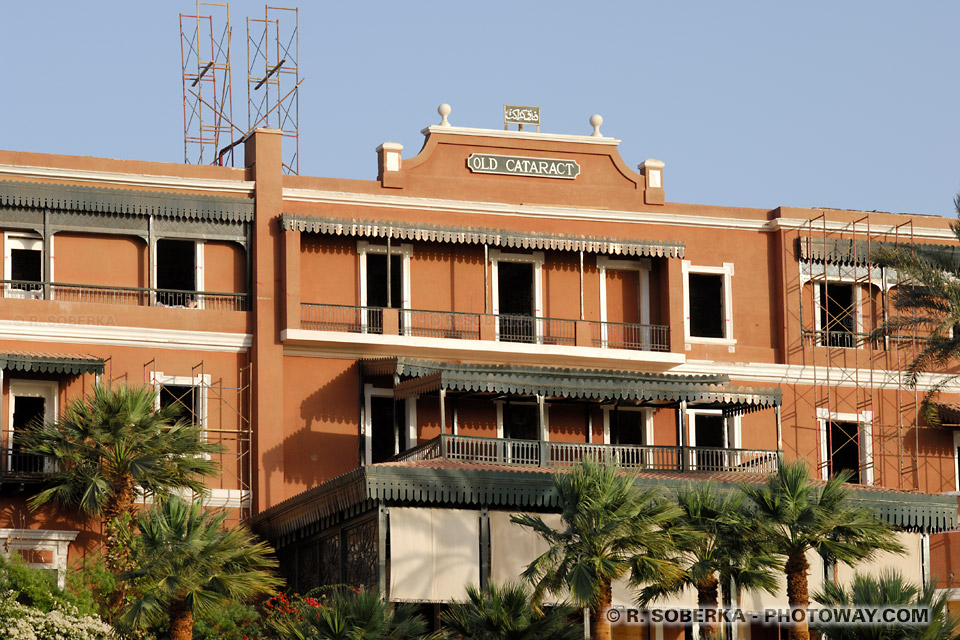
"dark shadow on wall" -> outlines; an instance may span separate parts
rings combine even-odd
[[[354,364],[321,386],[300,403],[299,421],[302,426],[284,437],[280,446],[272,448],[261,453],[264,468],[268,473],[282,469],[284,482],[297,484],[309,488],[357,467],[360,463],[359,450],[360,443],[359,434],[361,393],[359,383],[359,364]],[[338,433],[330,433],[329,425],[339,425]],[[283,428],[282,420],[268,428]],[[269,476],[264,489],[270,494]],[[319,425],[326,425],[321,432]]]

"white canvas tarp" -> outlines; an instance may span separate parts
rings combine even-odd
[[[466,584],[478,585],[480,581],[479,512],[467,510],[407,508],[391,508],[389,513],[390,521],[390,599],[396,601],[446,602],[466,599]]]

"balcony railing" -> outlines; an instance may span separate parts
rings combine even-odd
[[[603,322],[591,322],[593,346],[605,348],[628,349],[634,350],[667,352],[670,350],[669,337],[669,327],[661,325],[649,325],[629,323]]]
[[[781,452],[774,450],[737,449],[673,446],[620,445],[550,442],[476,437],[445,434],[395,457],[394,461],[410,461],[438,459],[475,463],[526,467],[567,468],[584,461],[612,464],[625,469],[648,471],[688,471],[753,473],[768,474],[777,472]]]
[[[243,311],[248,309],[247,294],[218,292],[177,290],[171,289],[109,286],[14,280],[0,280],[0,296],[5,298],[50,300],[118,305],[208,309],[213,310]]]
[[[1,448],[0,453],[0,480],[16,479],[21,480],[39,480],[50,473],[45,457],[24,453],[17,449]]]
[[[308,303],[301,303],[300,329],[311,330],[398,335],[447,339],[495,339],[502,342],[607,348],[665,352],[669,352],[669,328],[665,326],[536,317],[524,315],[471,313],[428,310],[392,309],[396,315],[395,326],[386,327],[383,321],[384,309],[379,307]]]
[[[810,345],[841,348],[865,348],[882,349],[884,344],[883,338],[877,338],[868,333],[859,333],[846,331],[804,330],[803,337],[806,344]]]

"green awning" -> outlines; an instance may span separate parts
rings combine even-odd
[[[423,463],[386,463],[359,468],[294,496],[255,516],[251,524],[258,533],[273,540],[295,537],[305,531],[314,531],[334,521],[376,508],[377,503],[435,507],[488,508],[549,511],[559,508],[553,472],[505,468],[492,469],[488,466],[446,462],[436,466],[416,466]],[[874,510],[881,519],[901,529],[926,533],[937,533],[954,530],[958,527],[958,504],[956,496],[916,494],[878,488],[859,488],[851,486],[852,498],[856,503]],[[672,491],[695,482],[712,481],[722,490],[734,490],[739,482],[763,483],[767,476],[744,474],[731,479],[730,474],[640,472],[636,477],[636,485]]]
[[[281,218],[282,230],[314,233],[319,234],[469,244],[486,244],[491,246],[540,250],[577,251],[600,254],[658,257],[684,257],[684,243],[677,241],[658,241],[629,238],[616,238],[537,232],[530,232],[462,226],[444,226],[421,223],[417,224],[395,221],[349,219],[286,213]]]
[[[883,249],[911,249],[919,253],[937,257],[938,261],[960,266],[960,246],[882,241],[855,240],[847,238],[818,237],[815,235],[798,237],[798,252],[801,260],[834,264],[864,265],[871,264],[870,256]]]
[[[163,218],[184,219],[199,219],[248,222],[254,219],[254,201],[250,198],[182,194],[142,190],[98,188],[60,184],[7,181],[0,181],[0,206],[30,209],[47,209],[96,214],[151,215]]]
[[[0,369],[11,371],[64,374],[72,375],[87,374],[100,374],[104,372],[105,364],[104,360],[86,355],[81,355],[46,353],[7,352],[0,354]]]
[[[396,357],[361,361],[366,375],[395,375],[394,397],[398,399],[430,393],[440,390],[526,396],[538,396],[603,401],[626,401],[651,404],[675,404],[685,400],[690,406],[706,405],[723,410],[728,414],[740,414],[781,405],[781,389],[762,389],[734,386],[726,375],[685,375],[629,372],[625,371],[497,365],[480,365],[433,362]]]

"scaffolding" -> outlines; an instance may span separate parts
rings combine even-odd
[[[232,140],[235,132],[243,134],[233,123],[231,69],[231,30],[228,4],[197,2],[195,15],[179,15],[182,71],[184,134],[184,162],[199,164],[223,164],[224,159],[219,152],[221,145]],[[228,162],[233,165],[232,145]],[[201,16],[201,9],[210,14]]]
[[[230,520],[244,521],[252,515],[252,498],[251,491],[253,467],[251,433],[251,414],[253,364],[247,364],[237,371],[236,385],[225,383],[223,378],[208,374],[203,360],[193,366],[188,377],[168,376],[159,372],[155,357],[143,365],[144,383],[155,387],[157,394],[157,403],[175,404],[180,410],[180,418],[202,426],[206,442],[222,446],[222,451],[210,455],[218,464],[220,471],[218,478],[206,478],[207,489],[219,489],[218,497],[208,502],[214,506],[228,507]]]
[[[278,129],[289,142],[283,161],[283,170],[289,174],[299,174],[299,87],[302,81],[299,76],[299,9],[266,6],[264,19],[247,18],[247,64],[248,132],[261,127]]]
[[[810,365],[813,377],[813,402],[817,416],[818,474],[833,474],[832,454],[847,445],[855,445],[859,460],[859,480],[902,490],[917,490],[920,440],[919,390],[906,385],[903,371],[917,354],[917,333],[878,338],[870,334],[890,317],[892,291],[902,284],[900,273],[873,264],[870,257],[879,244],[913,245],[913,219],[895,226],[876,229],[869,213],[853,221],[829,220],[826,211],[804,223],[799,236],[800,240],[799,311],[803,363]],[[834,429],[834,424],[852,420],[860,426],[853,430]]]

